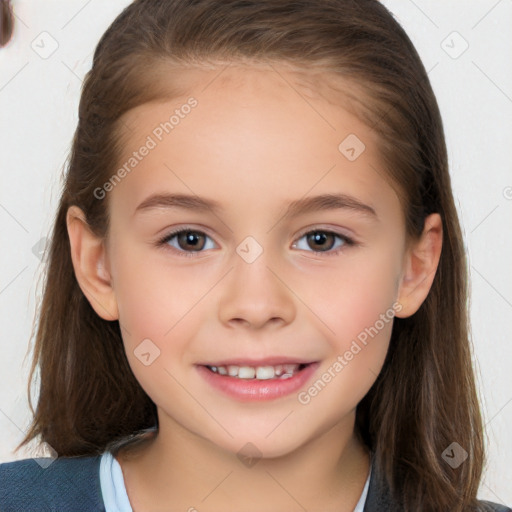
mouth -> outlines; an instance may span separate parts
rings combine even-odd
[[[313,363],[286,363],[273,365],[268,364],[254,365],[233,364],[225,365],[202,365],[211,372],[219,375],[246,380],[268,380],[272,379],[285,380],[293,377],[297,374],[301,372]]]
[[[199,374],[210,387],[221,392],[229,397],[242,402],[268,400],[273,400],[291,395],[307,385],[309,381],[313,379],[320,365],[319,361],[311,362],[286,360],[288,361],[280,363],[274,359],[257,362],[259,363],[238,360],[224,361],[220,364],[203,364],[195,365]],[[239,364],[226,364],[235,362]]]

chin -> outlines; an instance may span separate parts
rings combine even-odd
[[[241,462],[249,467],[261,459],[272,459],[282,457],[288,455],[293,452],[303,444],[299,440],[295,443],[288,435],[286,440],[276,438],[271,440],[272,434],[266,438],[267,429],[264,434],[252,435],[245,435],[237,436],[233,439],[230,438],[227,444],[226,443],[218,444],[219,447],[228,451],[234,454],[239,458]]]

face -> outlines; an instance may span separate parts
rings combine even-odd
[[[355,407],[368,391],[379,373],[387,352],[404,260],[406,226],[398,197],[383,175],[374,133],[346,110],[326,100],[291,71],[232,66],[219,75],[219,71],[189,71],[181,77],[186,94],[165,103],[143,105],[125,114],[125,149],[119,166],[129,170],[108,193],[111,220],[108,243],[108,261],[127,357],[137,380],[158,407],[160,431],[197,436],[235,454],[249,441],[267,458],[286,454],[337,426],[353,423]],[[273,366],[285,359],[289,362],[316,362],[289,379],[250,381],[212,374],[203,365],[237,361]],[[178,194],[215,202],[216,208],[201,208],[191,202],[145,202],[154,194]],[[337,205],[323,201],[287,211],[291,203],[329,194],[342,196]],[[263,386],[271,395],[261,396]]]

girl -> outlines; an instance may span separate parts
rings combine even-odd
[[[511,509],[476,499],[484,460],[482,426],[468,342],[466,264],[461,233],[453,199],[440,113],[424,68],[409,38],[383,5],[374,0],[285,1],[137,0],[123,11],[100,40],[82,94],[69,168],[55,223],[31,374],[40,367],[40,393],[31,428],[18,448],[39,436],[55,457],[0,464],[0,510],[245,511],[463,511]]]

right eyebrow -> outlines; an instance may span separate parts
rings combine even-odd
[[[149,196],[140,203],[136,208],[134,214],[153,209],[158,209],[181,208],[191,210],[208,211],[219,212],[223,210],[219,202],[212,199],[202,198],[196,195],[176,194],[158,193]]]

